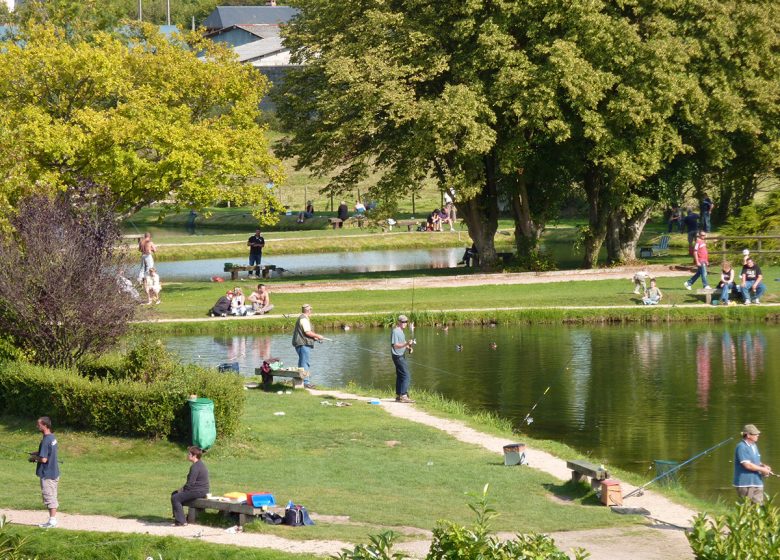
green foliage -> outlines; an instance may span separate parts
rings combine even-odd
[[[0,558],[4,560],[35,560],[32,556],[25,555],[24,552],[28,539],[17,534],[10,534],[7,529],[10,524],[5,515],[0,515]]]
[[[222,375],[193,366],[179,366],[162,380],[149,384],[130,380],[90,379],[73,370],[53,369],[15,362],[5,362],[0,367],[0,406],[6,413],[26,417],[48,415],[57,419],[58,424],[110,434],[133,436],[183,438],[189,433],[189,414],[187,399],[192,394],[213,399],[219,437],[229,436],[237,431],[244,403],[243,387],[238,377]]]
[[[705,513],[698,514],[694,520],[693,530],[686,535],[697,560],[767,559],[780,557],[780,512],[768,498],[762,506],[748,500],[741,502],[727,514],[712,517]]]
[[[73,188],[80,180],[89,179],[111,191],[121,212],[129,214],[154,201],[163,201],[175,207],[201,207],[219,199],[253,207],[257,219],[273,221],[281,209],[274,190],[265,187],[266,180],[281,180],[279,164],[270,154],[264,126],[259,124],[258,104],[268,89],[267,80],[251,66],[239,64],[229,50],[192,33],[169,41],[152,26],[131,24],[126,27],[128,36],[119,38],[100,32],[86,40],[49,25],[32,25],[22,31],[21,42],[4,41],[0,50],[0,175],[3,179],[0,200],[3,209],[13,208],[18,198],[32,189],[48,192]]]
[[[148,337],[141,337],[126,355],[120,370],[123,374],[124,378],[133,381],[137,381],[148,384],[170,378],[179,370],[183,369],[177,359],[168,352],[160,340]]]
[[[369,537],[371,543],[364,545],[356,545],[353,550],[343,549],[342,552],[331,557],[337,560],[402,560],[410,557],[405,554],[392,551],[392,546],[397,535],[391,531],[387,531],[378,535],[373,535]]]
[[[433,541],[425,560],[454,560],[462,558],[479,558],[485,560],[532,560],[542,558],[549,560],[568,560],[569,556],[556,547],[553,539],[549,536],[536,534],[518,535],[513,540],[503,541],[494,536],[490,529],[490,522],[499,514],[489,504],[487,498],[488,485],[484,486],[482,494],[475,503],[469,504],[470,509],[476,514],[476,523],[470,528],[447,521],[439,521],[433,532]],[[583,560],[589,557],[588,553],[581,549],[575,549],[574,560]]]

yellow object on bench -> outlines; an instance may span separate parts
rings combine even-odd
[[[238,492],[228,492],[230,493],[225,493],[223,496],[230,499],[237,500],[246,500],[246,493]]]

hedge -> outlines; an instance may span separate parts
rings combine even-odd
[[[54,369],[17,362],[2,362],[0,366],[0,409],[6,414],[27,417],[51,416],[57,424],[113,435],[130,436],[186,438],[189,434],[189,408],[186,401],[191,394],[212,399],[215,405],[215,419],[219,437],[229,436],[237,431],[245,400],[243,385],[238,377],[205,370],[194,366],[184,367],[172,378],[147,385],[139,382],[84,377],[74,370]]]

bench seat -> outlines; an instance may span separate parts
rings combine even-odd
[[[276,265],[233,265],[227,266],[224,267],[224,272],[230,272],[232,281],[238,280],[239,273],[243,271],[255,271],[255,273],[260,272],[263,278],[268,278],[271,272],[277,269]]]
[[[238,525],[241,526],[269,510],[268,506],[257,508],[245,503],[238,503],[219,500],[212,498],[199,498],[183,503],[188,509],[187,519],[188,523],[194,523],[200,513],[208,509],[222,511],[226,518],[235,514],[238,518]]]
[[[608,471],[599,465],[585,461],[576,460],[574,461],[567,461],[566,465],[568,469],[572,470],[572,476],[571,478],[573,482],[580,482],[585,481],[588,476],[591,480],[591,487],[595,489],[599,488],[601,481],[608,479],[609,475]]]
[[[698,295],[705,295],[705,300],[708,305],[712,303],[712,296],[715,295],[720,296],[723,290],[720,289],[699,289],[694,292]]]
[[[289,378],[292,380],[294,388],[303,388],[305,379],[309,377],[308,373],[298,368],[282,368],[277,370],[272,370],[270,375],[273,377],[280,377]],[[255,375],[261,376],[262,372],[261,368],[255,368]]]

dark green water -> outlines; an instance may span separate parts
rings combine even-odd
[[[512,420],[519,429],[533,437],[562,441],[602,462],[654,477],[656,472],[649,469],[654,460],[682,461],[739,432],[743,423],[756,423],[763,432],[759,445],[765,462],[780,465],[780,368],[778,362],[780,327],[729,327],[702,325],[675,325],[656,328],[634,327],[562,327],[558,326],[478,328],[452,327],[446,332],[434,328],[416,329],[417,348],[412,356],[412,388],[425,388]],[[394,372],[389,355],[389,331],[371,330],[329,334],[335,341],[314,348],[312,364],[315,383],[339,388],[352,380],[363,387],[394,387]],[[287,365],[297,365],[289,335],[219,337],[179,337],[166,340],[169,347],[195,362],[212,366],[225,361],[238,360],[243,374],[250,374],[265,356],[279,356]],[[705,499],[733,499],[731,484],[733,444],[728,444],[681,471],[683,485]],[[550,389],[532,415],[533,422],[521,426],[522,420],[549,385]],[[770,493],[774,491],[772,479],[766,487]]]

